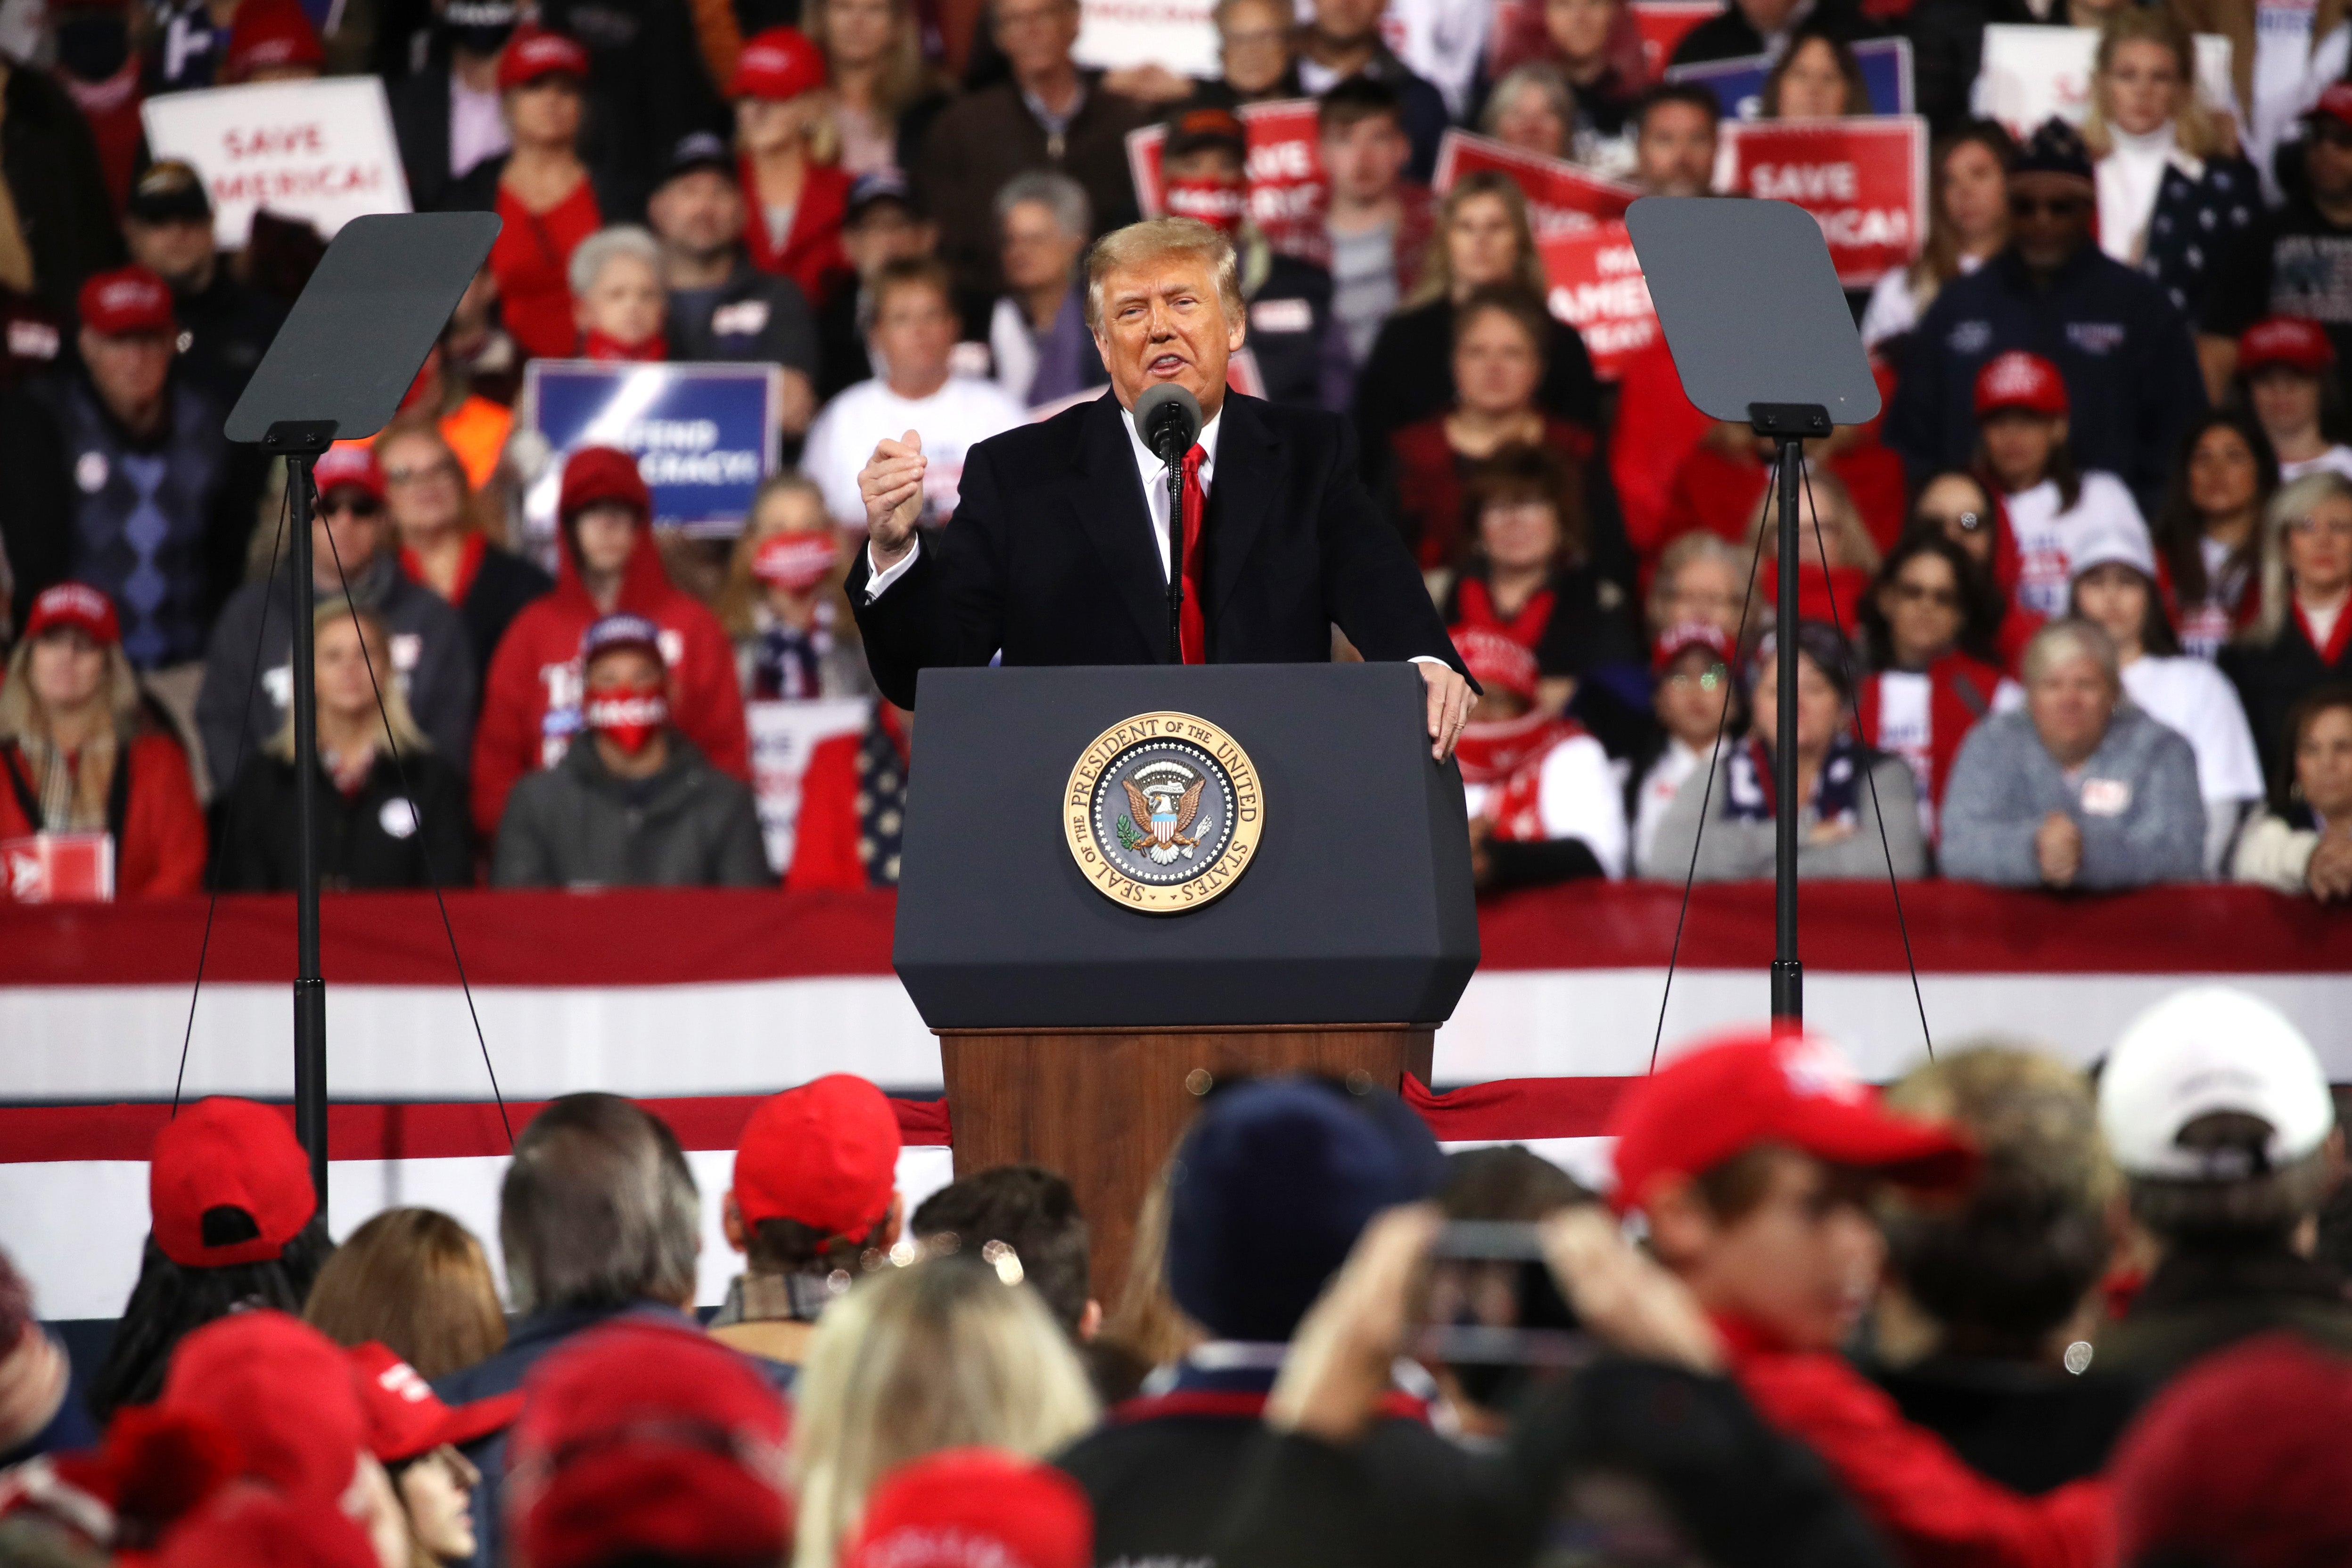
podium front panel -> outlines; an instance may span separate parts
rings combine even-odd
[[[1430,759],[1424,682],[1409,665],[1358,664],[926,670],[920,679],[894,955],[896,967],[928,1026],[949,1030],[1441,1022],[1451,1013],[1478,960],[1464,794],[1457,767]],[[1244,870],[1215,898],[1178,914],[1148,913],[1101,893],[1071,851],[1065,811],[1073,768],[1103,732],[1135,716],[1169,711],[1198,716],[1244,750],[1262,790],[1262,822]]]

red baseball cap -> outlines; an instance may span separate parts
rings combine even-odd
[[[2328,333],[2316,322],[2298,317],[2272,316],[2255,323],[2241,336],[2238,345],[2238,371],[2248,377],[2269,366],[2283,365],[2315,375],[2327,370],[2336,361],[2336,350]]]
[[[241,1099],[213,1097],[185,1108],[158,1133],[150,1158],[151,1227],[157,1245],[174,1263],[192,1268],[211,1268],[275,1260],[317,1212],[308,1155],[295,1140],[289,1119],[272,1108]]]
[[[173,1352],[158,1404],[162,1409],[208,1417],[234,1438],[241,1456],[241,1476],[264,1482],[294,1501],[331,1508],[351,1485],[360,1453],[369,1444],[369,1422],[348,1353],[317,1330],[281,1311],[257,1307],[215,1320],[186,1335]]]
[[[1484,625],[1461,625],[1451,630],[1451,637],[1471,676],[1483,687],[1494,687],[1532,701],[1537,693],[1540,669],[1532,650],[1506,633]]]
[[[1973,1147],[1948,1127],[1900,1117],[1881,1107],[1876,1090],[1854,1078],[1834,1044],[1819,1035],[1750,1030],[1728,1032],[1701,1042],[1649,1075],[1631,1082],[1611,1115],[1617,1181],[1611,1200],[1621,1211],[1640,1207],[1657,1178],[1669,1173],[1696,1176],[1759,1144],[1782,1144],[1832,1164],[1874,1170],[1906,1186],[1932,1188],[1962,1184],[1975,1173]]]
[[[728,98],[784,101],[825,86],[828,78],[825,58],[813,41],[794,26],[780,26],[761,31],[744,44],[728,87]]]
[[[356,441],[338,441],[316,459],[312,469],[317,494],[322,497],[338,486],[355,486],[364,490],[381,505],[387,497],[386,479],[371,443]]]
[[[78,294],[78,311],[82,326],[102,336],[156,334],[175,337],[178,330],[170,287],[160,276],[145,267],[133,265],[91,276],[85,281]]]
[[[510,1426],[520,1413],[524,1397],[520,1390],[453,1407],[442,1402],[415,1369],[383,1343],[368,1342],[348,1352],[369,1421],[369,1447],[377,1458],[388,1465],[421,1456],[443,1446],[467,1444]]]
[[[165,1534],[152,1560],[158,1568],[379,1568],[375,1552],[359,1525],[331,1506],[297,1502],[257,1486],[241,1485],[230,1488]],[[136,1562],[142,1554],[129,1552],[119,1562]]]
[[[621,502],[635,507],[642,520],[650,518],[653,507],[651,494],[634,456],[614,447],[592,445],[573,452],[566,462],[561,484],[558,510],[560,517],[566,523],[586,507],[603,502]]]
[[[777,1094],[755,1108],[741,1134],[734,1167],[733,1195],[746,1227],[771,1218],[793,1219],[829,1237],[864,1238],[887,1216],[896,1190],[896,1173],[901,1138],[895,1113],[876,1085],[855,1075],[835,1073]]]
[[[298,0],[241,0],[234,19],[224,62],[224,76],[230,84],[246,80],[258,68],[289,66],[323,67],[325,55],[317,33]]]
[[[1085,1568],[1093,1562],[1093,1518],[1087,1494],[1061,1470],[993,1448],[963,1448],[943,1450],[900,1466],[882,1479],[869,1496],[857,1531],[842,1560],[843,1568]]]
[[[2352,126],[2352,83],[2339,81],[2329,84],[2311,108],[2304,111],[2303,118],[2326,117],[2332,118],[2348,126]]]
[[[525,86],[550,75],[564,74],[584,83],[590,74],[590,61],[585,48],[564,35],[528,23],[511,34],[499,57],[496,83],[500,92]]]
[[[42,591],[32,602],[23,634],[27,642],[40,637],[55,628],[68,627],[79,629],[103,647],[120,643],[119,617],[110,599],[99,590],[79,582],[60,582]]]
[[[2050,361],[2030,352],[2012,350],[1995,356],[1979,370],[1974,385],[1974,414],[1979,421],[2001,410],[2021,409],[2053,418],[2064,418],[2069,411],[2067,391],[2059,371]]]
[[[1661,674],[1682,655],[1695,649],[1705,649],[1727,664],[1731,657],[1730,639],[1720,628],[1709,622],[1685,622],[1670,626],[1660,634],[1654,647],[1654,669]]]
[[[543,1359],[526,1378],[524,1411],[509,1437],[504,1500],[509,1536],[530,1568],[583,1568],[627,1554],[716,1562],[778,1561],[791,1543],[791,1516],[784,1479],[787,1419],[783,1402],[746,1357],[697,1332],[650,1320],[624,1319],[584,1332]]]

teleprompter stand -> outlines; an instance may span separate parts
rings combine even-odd
[[[1627,225],[1685,393],[1696,406],[1714,418],[1748,423],[1759,437],[1774,443],[1779,563],[1776,622],[1785,634],[1799,620],[1798,582],[1802,558],[1798,503],[1804,440],[1828,437],[1835,425],[1864,423],[1879,413],[1879,394],[1820,228],[1804,210],[1779,201],[1648,197],[1628,209]],[[1796,680],[1783,677],[1776,688],[1780,745],[1775,755],[1775,952],[1769,988],[1775,1024],[1802,1024],[1802,973],[1798,943],[1798,816]]]
[[[328,1205],[327,1086],[324,987],[320,953],[312,534],[313,463],[336,440],[371,438],[391,419],[502,226],[494,214],[370,215],[351,221],[337,235],[226,422],[225,436],[285,459],[294,590],[291,674],[296,770],[298,958],[294,995],[294,1080],[297,1134],[309,1156],[320,1217]]]

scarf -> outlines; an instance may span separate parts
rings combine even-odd
[[[1465,574],[1457,587],[1458,613],[1455,623],[1489,628],[1512,638],[1531,650],[1540,645],[1558,599],[1555,591],[1548,586],[1534,593],[1515,615],[1503,616],[1495,603],[1490,584],[1485,578]]]
[[[1760,739],[1752,737],[1727,756],[1723,812],[1727,820],[1766,823],[1775,819],[1775,795],[1772,757]],[[1811,805],[1816,821],[1858,824],[1858,801],[1866,759],[1863,747],[1847,734],[1835,737],[1823,761]]]
[[[761,633],[753,654],[752,695],[755,700],[810,700],[824,696],[823,665],[835,645],[832,603],[820,601],[814,622],[806,631],[779,622]]]
[[[39,809],[39,820],[33,824],[34,831],[57,833],[102,831],[107,828],[105,792],[101,789],[81,790],[77,788],[84,752],[68,752],[47,737],[27,733],[16,737],[16,744],[26,761]],[[84,747],[93,766],[104,765],[95,748]]]
[[[1502,783],[1538,758],[1559,740],[1581,732],[1575,725],[1538,709],[1507,721],[1475,723],[1465,726],[1458,740],[1455,753],[1465,784],[1485,785]]]
[[[668,359],[667,347],[663,335],[657,332],[635,344],[624,343],[593,328],[584,333],[581,351],[583,357],[593,361],[614,362],[663,362]]]
[[[1483,813],[1494,823],[1494,838],[1507,842],[1544,842],[1552,836],[1546,829],[1541,810],[1541,789],[1545,758],[1556,746],[1585,733],[1581,726],[1568,719],[1554,719],[1548,738],[1512,772],[1488,798]]]
[[[751,1322],[814,1322],[837,1294],[825,1276],[804,1274],[744,1274],[734,1277],[723,1303],[708,1326],[714,1328]]]

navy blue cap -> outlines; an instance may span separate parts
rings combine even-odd
[[[635,614],[621,612],[607,615],[592,623],[583,637],[581,654],[583,668],[602,653],[617,647],[635,647],[649,651],[658,662],[662,657],[659,628],[650,620]]]
[[[905,177],[895,170],[882,168],[859,176],[853,184],[845,204],[845,221],[855,221],[871,207],[884,202],[895,203],[912,214],[920,216],[920,209]]]
[[[2094,183],[2092,161],[2086,145],[2078,129],[2054,116],[2037,128],[2021,149],[2010,174],[2011,179],[2030,173],[2052,173],[2077,179],[2086,183]]]
[[[1429,1196],[1444,1179],[1444,1157],[1424,1123],[1393,1096],[1378,1090],[1357,1093],[1320,1080],[1285,1077],[1241,1085],[1212,1098],[1182,1142],[1171,1166],[1167,1277],[1171,1294],[1181,1310],[1221,1339],[1286,1342],[1375,1213]]]
[[[737,161],[727,142],[714,132],[699,130],[680,138],[673,147],[661,176],[662,183],[703,169],[731,173]]]

